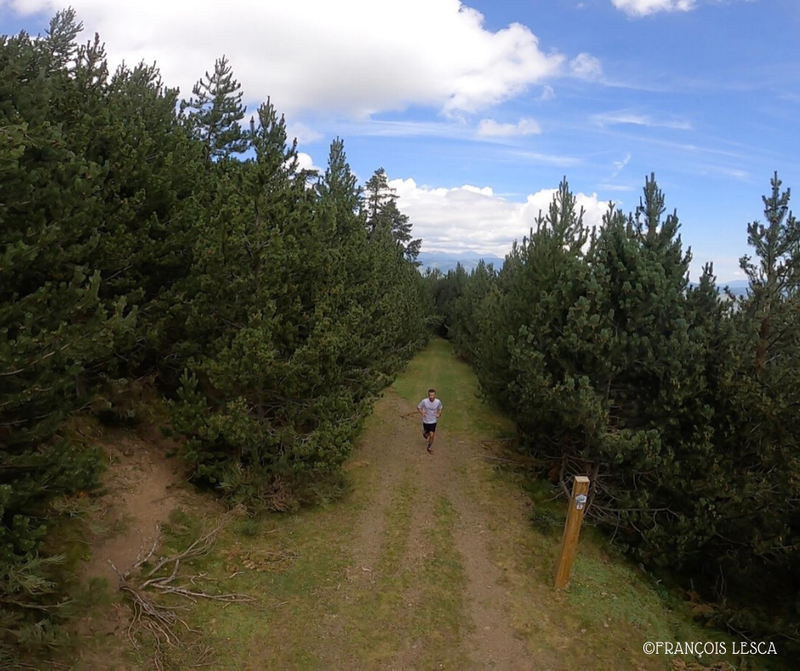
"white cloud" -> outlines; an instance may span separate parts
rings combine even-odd
[[[315,165],[313,159],[309,154],[302,152],[298,152],[297,155],[298,166],[298,170],[315,170],[321,173],[325,173],[325,170]]]
[[[484,119],[477,125],[463,123],[414,121],[390,121],[370,119],[363,121],[336,124],[337,131],[346,137],[365,136],[400,137],[436,137],[470,141],[495,142],[507,144],[510,137],[538,133],[541,131],[534,119],[522,120],[517,124],[499,124],[494,120]]]
[[[466,141],[494,142],[502,144],[509,144],[510,139],[516,137],[541,134],[541,128],[537,121],[531,118],[522,118],[516,123],[501,123],[493,119],[483,119],[476,125],[449,120],[444,122],[385,120],[368,119],[368,120],[335,124],[336,131],[347,137],[362,136],[403,137],[433,137],[454,139]],[[566,164],[575,164],[576,160],[569,159]],[[559,160],[556,164],[563,164],[563,160]]]
[[[660,12],[690,11],[696,8],[697,0],[611,0],[614,6],[630,16],[644,16],[655,13]]]
[[[525,202],[513,202],[495,194],[489,186],[481,188],[467,185],[455,188],[435,188],[417,185],[413,179],[390,180],[390,186],[398,191],[398,206],[403,213],[408,215],[414,227],[414,236],[422,238],[425,251],[461,251],[471,249],[503,255],[508,251],[513,240],[528,235],[539,212],[546,213],[557,189],[544,189],[528,196]],[[578,205],[585,208],[584,222],[590,226],[599,226],[608,206],[607,202],[598,199],[597,194],[587,195],[580,193],[576,195]]]
[[[481,120],[478,126],[477,132],[479,136],[488,137],[503,137],[538,134],[541,134],[541,128],[537,121],[531,118],[522,118],[517,124],[507,123],[499,123],[493,119],[485,119]]]
[[[618,125],[634,125],[650,127],[656,127],[683,130],[690,130],[694,127],[688,120],[680,119],[656,119],[649,115],[645,114],[637,113],[626,110],[596,114],[592,116],[592,121],[596,124],[601,126]]]
[[[545,85],[541,94],[536,100],[540,102],[545,102],[556,98],[556,93],[552,86],[548,85]]]
[[[564,167],[575,166],[582,163],[582,159],[576,157],[542,153],[531,151],[515,151],[512,155],[518,158],[528,160],[537,163]]]
[[[478,112],[523,93],[528,87],[553,77],[568,75],[566,57],[549,48],[544,52],[535,33],[518,22],[496,31],[485,28],[482,14],[456,0],[307,0],[300,2],[232,0],[222,3],[203,0],[70,0],[89,33],[100,32],[113,62],[158,62],[166,82],[188,95],[193,85],[223,53],[228,57],[249,101],[262,101],[270,95],[278,110],[291,115],[306,109],[364,117],[380,111],[399,110],[412,105],[429,106],[451,114]],[[63,7],[63,0],[0,0],[0,6],[8,6],[20,13],[54,12]]]
[[[597,81],[601,80],[603,75],[601,63],[599,59],[587,53],[582,53],[570,61],[569,66],[572,76],[584,80]]]
[[[299,144],[308,144],[316,141],[322,138],[322,134],[310,128],[302,123],[287,123],[287,135],[290,142],[296,138]]]
[[[723,174],[737,179],[744,180],[749,180],[751,177],[750,173],[744,170],[721,167],[717,166],[716,169]]]

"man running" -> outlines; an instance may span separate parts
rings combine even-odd
[[[429,389],[427,398],[423,399],[418,405],[418,410],[423,419],[423,436],[427,441],[427,451],[431,454],[433,454],[432,446],[435,438],[435,433],[438,419],[442,412],[442,402],[436,398],[436,393],[434,389]]]

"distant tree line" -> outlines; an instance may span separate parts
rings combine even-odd
[[[419,246],[382,169],[361,190],[348,164],[341,139],[333,142],[324,175],[299,169],[296,143],[287,138],[286,123],[267,99],[246,124],[241,89],[224,57],[196,86],[191,98],[178,106],[178,90],[166,87],[154,65],[122,66],[111,73],[99,37],[82,45],[74,11],[59,12],[43,37],[0,36],[0,538],[0,666],[13,659],[14,649],[56,645],[59,630],[53,626],[68,610],[57,575],[58,558],[43,553],[43,543],[58,520],[53,501],[94,490],[102,463],[101,452],[72,441],[63,423],[76,413],[109,410],[109,387],[150,375],[173,408],[173,428],[186,438],[184,456],[196,482],[208,484],[230,499],[277,508],[312,495],[313,487],[337,474],[371,401],[427,338],[433,302],[415,264]]]
[[[800,226],[789,210],[789,194],[775,174],[764,202],[764,220],[747,226],[748,242],[754,253],[739,262],[749,281],[749,291],[743,299],[718,292],[712,266],[707,264],[697,285],[689,284],[690,253],[682,246],[677,213],[666,214],[665,199],[653,178],[647,180],[640,205],[628,216],[611,205],[599,230],[588,230],[566,182],[562,183],[547,213],[540,216],[529,236],[515,245],[499,272],[481,263],[470,275],[462,269],[428,276],[441,316],[443,333],[475,368],[484,394],[509,412],[517,423],[522,449],[539,458],[543,470],[566,495],[572,475],[584,474],[592,477],[587,517],[608,531],[618,545],[649,566],[667,569],[717,604],[710,619],[735,631],[780,638],[782,650],[798,649],[800,625]]]

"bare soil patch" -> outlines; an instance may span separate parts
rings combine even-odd
[[[97,501],[98,512],[93,515],[92,524],[103,530],[89,539],[91,557],[80,569],[80,580],[87,582],[93,579],[105,580],[113,600],[109,606],[96,609],[91,615],[75,623],[76,633],[88,643],[79,652],[75,669],[134,669],[124,657],[129,647],[127,632],[131,617],[131,607],[118,596],[122,577],[158,543],[160,526],[167,521],[174,508],[181,506],[194,510],[222,510],[211,498],[201,496],[187,483],[183,467],[175,455],[179,446],[177,442],[160,437],[155,427],[137,432],[121,429],[106,430],[98,441],[108,458],[108,466],[102,477],[104,493]]]
[[[179,488],[185,480],[177,460],[166,458],[170,446],[149,441],[125,432],[114,432],[104,438],[101,444],[109,459],[109,467],[103,478],[103,484],[107,492],[99,501],[103,509],[103,521],[106,527],[119,530],[109,537],[97,539],[92,548],[92,558],[84,567],[83,578],[105,578],[112,589],[118,586],[119,575],[128,572],[138,560],[147,553],[156,541],[159,525],[166,520],[185,492]]]

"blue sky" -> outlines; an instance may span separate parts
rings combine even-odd
[[[427,250],[507,252],[511,240],[524,234],[564,174],[595,224],[609,199],[627,210],[637,204],[645,176],[653,171],[682,222],[682,238],[694,251],[693,274],[710,259],[721,281],[740,279],[737,258],[746,252],[746,223],[761,216],[761,200],[776,169],[787,186],[800,188],[800,135],[794,127],[800,111],[800,60],[797,56],[800,4],[794,0],[541,0],[460,3],[455,0],[355,0],[266,3],[230,0],[221,6],[184,0],[73,0],[88,33],[99,31],[113,61],[157,60],[167,81],[187,91],[223,52],[228,55],[252,108],[268,96],[284,112],[308,165],[324,165],[330,140],[341,134],[354,172],[364,181],[378,166],[386,169]],[[0,0],[1,32],[40,31],[60,4],[45,0]]]

